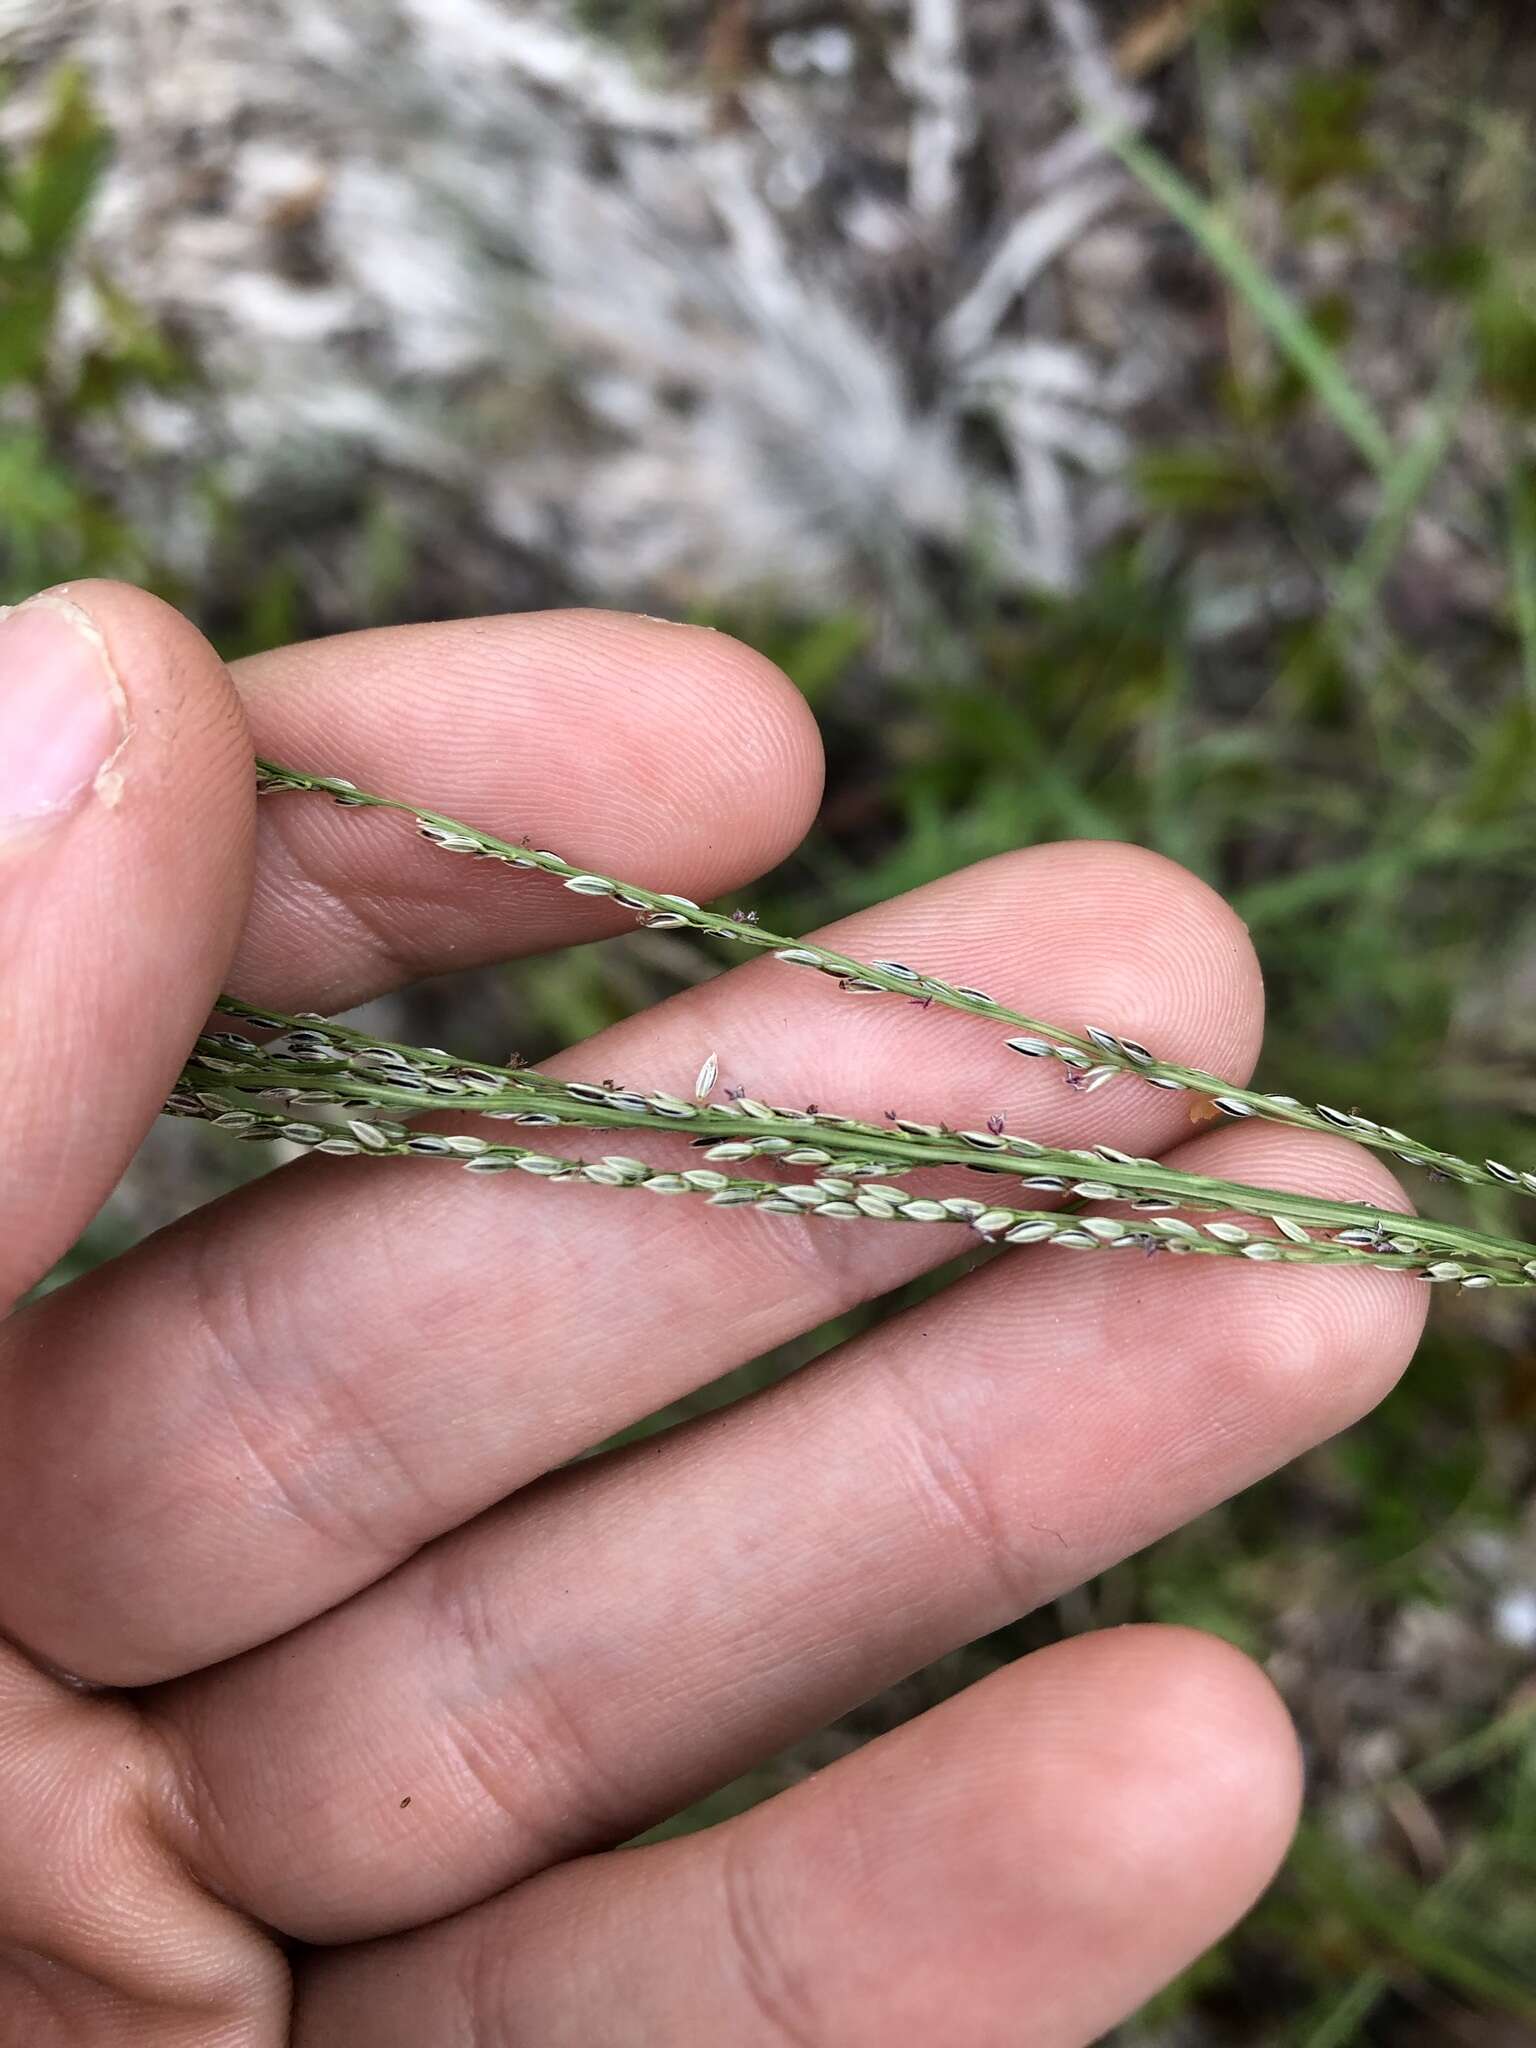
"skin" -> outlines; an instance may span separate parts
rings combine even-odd
[[[0,2042],[191,2048],[630,2048],[658,2042],[762,2048],[1072,2048],[1100,2037],[1243,1914],[1283,1857],[1299,1799],[1295,1738],[1267,1679],[1228,1646],[1179,1629],[1121,1629],[1032,1655],[735,1822],[640,1852],[612,1846],[922,1663],[1060,1593],[1345,1426],[1387,1391],[1415,1347],[1426,1290],[1399,1275],[1013,1253],[752,1401],[600,1460],[576,1454],[691,1387],[954,1254],[964,1235],[712,1214],[690,1203],[313,1158],[223,1200],[0,1328]],[[803,702],[767,662],[717,634],[574,612],[356,635],[225,668],[187,622],[143,594],[100,583],[71,589],[104,638],[134,721],[114,786],[0,848],[0,1083],[12,1169],[0,1182],[0,1302],[14,1301],[71,1241],[119,1176],[219,988],[282,1008],[334,1010],[428,973],[534,953],[626,928],[615,907],[435,854],[396,822],[289,797],[254,806],[250,750],[392,791],[700,900],[744,885],[796,845],[820,798],[820,747]],[[1182,1099],[1119,1083],[1084,1100],[962,1018],[869,1002],[757,960],[570,1050],[558,1069],[687,1090],[705,1053],[759,1096],[962,1120],[996,1112],[1040,1138],[1162,1154],[1203,1172],[1403,1205],[1382,1166],[1344,1142],[1245,1126],[1194,1136]],[[1241,1082],[1261,1040],[1262,985],[1243,927],[1198,880],[1134,847],[1068,843],[990,861],[846,921],[845,944],[1001,990],[1038,1015],[1103,1024]]]

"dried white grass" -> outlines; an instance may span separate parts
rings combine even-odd
[[[793,66],[751,75],[724,125],[705,81],[677,78],[581,31],[569,6],[504,0],[262,0],[191,9],[163,0],[0,0],[0,54],[21,66],[20,120],[37,100],[48,60],[69,53],[86,62],[120,145],[86,254],[106,257],[136,299],[192,337],[208,381],[205,393],[147,400],[131,424],[170,477],[215,463],[237,500],[298,478],[342,491],[349,476],[387,472],[404,492],[447,485],[492,548],[524,550],[604,599],[712,603],[770,584],[808,604],[909,604],[925,552],[981,546],[1004,582],[1058,586],[1080,572],[1120,442],[1110,426],[1127,365],[1085,350],[1069,417],[1043,395],[979,391],[971,366],[998,338],[1043,344],[1027,290],[1124,189],[1097,149],[1066,179],[1048,160],[1073,130],[1042,134],[1038,162],[1012,166],[1010,189],[1034,194],[1015,223],[996,222],[992,256],[955,244],[954,197],[980,122],[960,0],[911,0],[906,68],[906,209],[846,172],[860,101],[846,28],[836,51],[802,34]],[[871,312],[871,289],[891,263],[919,263],[948,290],[926,331],[893,332]],[[1070,8],[1038,36],[1043,105],[1068,104],[1099,64]],[[967,416],[1001,404],[1012,479],[978,474],[963,452]],[[168,536],[190,570],[207,528],[183,509]],[[322,275],[293,274],[281,256],[290,229],[321,254]],[[143,509],[144,467],[124,460],[118,489]],[[458,396],[471,385],[493,395],[477,408]]]

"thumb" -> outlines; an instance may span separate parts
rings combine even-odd
[[[143,593],[106,582],[63,586],[0,615],[0,1314],[66,1250],[111,1189],[164,1098],[220,984],[244,918],[250,883],[253,799],[252,750],[232,683],[214,651],[178,613]]]

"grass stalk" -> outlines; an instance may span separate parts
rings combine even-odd
[[[662,1195],[696,1195],[715,1207],[751,1207],[762,1212],[821,1218],[968,1225],[985,1241],[1011,1245],[1045,1243],[1076,1250],[1118,1250],[1244,1258],[1252,1262],[1368,1266],[1414,1273],[1427,1280],[1459,1280],[1464,1286],[1536,1286],[1536,1265],[1473,1272],[1454,1262],[1428,1260],[1423,1249],[1398,1250],[1393,1239],[1361,1244],[1312,1239],[1299,1227],[1286,1237],[1259,1236],[1232,1222],[1195,1223],[1169,1214],[1130,1219],[1010,1206],[973,1197],[930,1198],[868,1176],[825,1174],[807,1182],[749,1179],[708,1167],[662,1168],[629,1155],[608,1154],[592,1160],[551,1154],[466,1133],[414,1131],[399,1123],[354,1117],[333,1123],[256,1105],[232,1089],[178,1090],[167,1102],[168,1114],[201,1118],[245,1141],[284,1141],[325,1156],[450,1159],[476,1175],[518,1171],[549,1182],[635,1188]],[[1120,1191],[1098,1180],[1073,1184],[1054,1178],[1050,1189],[1105,1199]],[[739,1159],[753,1147],[713,1145],[705,1157]],[[555,1117],[534,1114],[526,1120],[554,1124]],[[793,1151],[774,1155],[793,1163]]]
[[[685,1133],[715,1161],[776,1158],[786,1165],[833,1168],[844,1178],[895,1177],[922,1168],[963,1166],[995,1177],[1008,1176],[1033,1191],[1083,1200],[1127,1200],[1144,1211],[1194,1207],[1271,1220],[1288,1243],[1309,1243],[1309,1226],[1330,1232],[1335,1245],[1405,1258],[1431,1277],[1475,1286],[1536,1281],[1536,1247],[1426,1218],[1181,1172],[1108,1146],[1056,1149],[1000,1129],[960,1130],[894,1116],[881,1125],[820,1110],[777,1107],[741,1096],[717,1104],[708,1099],[716,1078],[711,1058],[693,1100],[604,1083],[562,1081],[525,1068],[462,1064],[443,1051],[406,1048],[315,1018],[292,1018],[227,1002],[224,1007],[247,1022],[286,1033],[284,1044],[264,1048],[239,1033],[219,1033],[200,1039],[182,1079],[183,1108],[203,1108],[232,1130],[242,1109],[262,1100],[282,1101],[301,1143],[327,1141],[333,1151],[384,1150],[376,1140],[407,1135],[393,1122],[364,1122],[364,1139],[313,1120],[316,1110],[387,1112],[390,1118],[454,1104],[490,1118],[531,1126]],[[1217,1234],[1240,1246],[1249,1234],[1228,1219]],[[988,1204],[966,1203],[964,1221],[988,1212]]]
[[[1243,1087],[1160,1057],[1136,1041],[1092,1024],[1075,1033],[1012,1009],[978,988],[954,984],[892,959],[863,961],[824,945],[771,932],[745,913],[721,916],[680,895],[655,891],[580,868],[551,851],[509,842],[411,802],[360,790],[351,782],[258,762],[258,788],[266,794],[294,791],[321,794],[345,807],[385,810],[412,818],[421,837],[444,851],[550,874],[575,894],[615,901],[650,929],[688,929],[712,935],[829,977],[845,992],[856,996],[893,995],[926,1006],[936,1004],[1009,1026],[1008,1047],[1020,1055],[1060,1063],[1074,1087],[1089,1093],[1122,1073],[1159,1089],[1197,1093],[1228,1119],[1256,1118],[1294,1128],[1345,1133],[1363,1145],[1446,1180],[1536,1194],[1536,1175],[1491,1158],[1477,1162],[1429,1145],[1359,1112]]]
[[[1532,726],[1536,730],[1536,472],[1522,466],[1514,471],[1510,483],[1510,548],[1512,605],[1520,640],[1523,684],[1528,715]]]
[[[1105,140],[1140,183],[1187,231],[1240,296],[1279,349],[1373,469],[1384,476],[1394,469],[1394,447],[1386,428],[1350,380],[1338,356],[1291,297],[1254,258],[1225,214],[1209,203],[1156,151],[1127,131],[1106,131]]]

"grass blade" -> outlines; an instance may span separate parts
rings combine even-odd
[[[1510,506],[1511,592],[1516,623],[1520,636],[1525,697],[1531,720],[1536,724],[1536,472],[1522,466],[1510,479]]]
[[[1384,473],[1379,505],[1359,551],[1339,579],[1334,590],[1337,623],[1348,627],[1368,616],[1400,553],[1410,520],[1439,472],[1454,443],[1463,411],[1476,381],[1476,362],[1469,350],[1457,349],[1444,375],[1424,426]]]
[[[1196,191],[1162,156],[1133,135],[1109,132],[1105,139],[1136,178],[1190,234],[1243,300],[1339,427],[1376,471],[1384,475],[1394,468],[1393,440],[1365,398],[1353,386],[1338,356],[1291,297],[1253,257],[1227,218]]]

